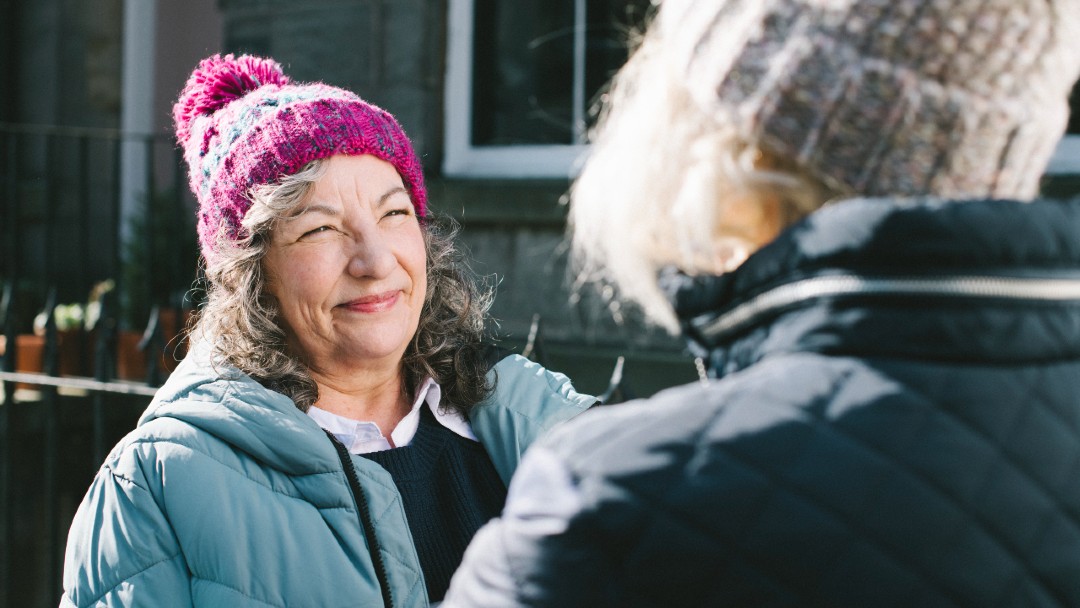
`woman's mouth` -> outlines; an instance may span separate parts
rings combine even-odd
[[[384,311],[393,307],[398,302],[401,291],[388,291],[382,293],[366,296],[345,302],[339,306],[355,312],[366,313],[375,313]]]

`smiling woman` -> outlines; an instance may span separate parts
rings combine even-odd
[[[526,447],[547,429],[582,412],[596,400],[575,392],[567,379],[515,355],[492,363],[484,340],[490,292],[479,284],[454,246],[453,233],[428,213],[422,171],[408,139],[394,117],[347,91],[320,84],[292,84],[271,59],[215,56],[199,64],[175,108],[177,136],[191,170],[191,185],[200,202],[199,232],[206,273],[207,300],[192,331],[190,354],[162,388],[134,431],[111,451],[71,525],[66,562],[64,605],[133,605],[167,598],[180,604],[245,606],[350,605],[424,606],[441,599],[473,533],[502,508],[507,483]]]
[[[296,215],[283,221],[274,229],[265,261],[268,295],[275,299],[292,350],[303,353],[311,371],[326,379],[348,375],[359,360],[365,368],[384,367],[397,377],[398,364],[412,335],[416,331],[426,291],[425,246],[415,211],[399,176],[391,164],[371,156],[334,156],[326,162],[326,171],[314,184]]]
[[[323,169],[292,216],[279,221],[272,231],[263,266],[266,273],[266,294],[277,310],[290,352],[297,353],[320,387],[320,408],[350,417],[378,421],[381,429],[392,429],[410,409],[409,394],[401,390],[401,358],[417,329],[426,293],[426,253],[421,228],[410,198],[392,164],[366,156],[333,156],[318,168]],[[374,384],[385,389],[374,399],[357,400],[349,398],[354,386]]]

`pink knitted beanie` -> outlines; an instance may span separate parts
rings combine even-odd
[[[1041,176],[1067,124],[1069,92],[1080,71],[1080,0],[665,0],[659,17],[664,36],[676,49],[671,68],[699,106],[721,123],[733,126],[744,139],[791,160],[837,186],[864,195],[934,195],[950,197],[1030,197],[1036,193]]]
[[[292,84],[275,60],[244,55],[236,58],[232,54],[204,59],[190,77],[173,110],[177,141],[183,148],[189,171],[190,186],[199,203],[198,232],[202,254],[208,265],[213,265],[215,241],[223,236],[235,240],[242,234],[241,222],[250,206],[249,192],[253,186],[271,183],[304,167],[310,161],[339,154],[352,155],[370,154],[392,164],[401,176],[420,218],[426,213],[426,195],[421,166],[404,131],[392,115],[348,91],[320,83]]]

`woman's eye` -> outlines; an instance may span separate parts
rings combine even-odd
[[[410,209],[406,208],[395,208],[397,209],[392,209],[386,212],[385,217],[393,216],[399,216],[397,215],[406,216],[411,215]]]
[[[332,230],[331,226],[320,226],[320,227],[310,230],[306,232],[301,236],[305,237],[310,236],[320,233]]]

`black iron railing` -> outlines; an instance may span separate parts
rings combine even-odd
[[[62,557],[68,524],[98,465],[103,461],[108,449],[133,426],[139,411],[143,410],[175,359],[181,354],[182,343],[175,338],[170,349],[160,309],[151,310],[149,322],[136,345],[142,378],[120,377],[117,361],[122,355],[119,325],[110,293],[100,296],[101,314],[94,327],[60,331],[56,322],[56,290],[51,290],[45,309],[45,324],[37,333],[19,334],[15,325],[19,303],[11,282],[4,287],[0,301],[0,325],[4,328],[0,361],[0,578],[0,605],[57,605],[61,587]],[[89,370],[90,376],[76,375]]]
[[[181,159],[170,137],[132,134],[111,130],[0,123],[0,383],[0,606],[56,606],[59,600],[63,545],[73,512],[109,448],[131,428],[180,352],[173,337],[182,321],[171,311],[195,304],[186,300],[197,272],[194,203],[187,191]],[[76,303],[84,314],[93,303],[99,310],[96,323],[57,324],[58,303]],[[113,290],[91,291],[107,282]]]
[[[128,134],[109,129],[89,129],[0,123],[0,279],[13,281],[22,301],[31,300],[36,306],[23,307],[28,315],[42,309],[48,288],[56,288],[59,302],[85,302],[92,286],[104,280],[115,281],[121,322],[132,328],[145,326],[147,312],[152,305],[175,305],[195,280],[198,254],[195,233],[195,204],[186,184],[181,154],[168,136]],[[20,318],[18,322],[25,326],[30,319]]]

